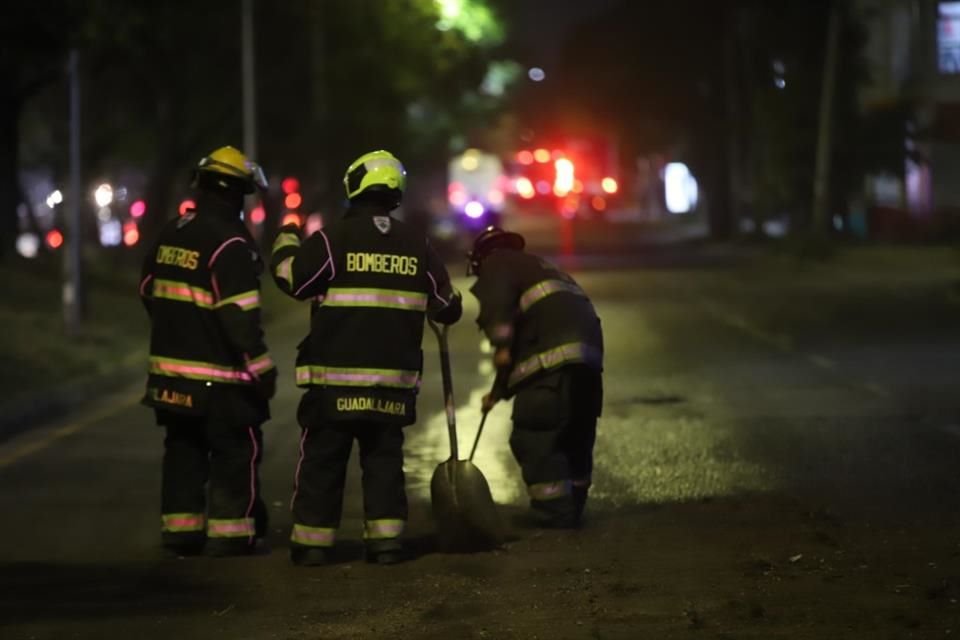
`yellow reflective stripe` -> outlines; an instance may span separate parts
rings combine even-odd
[[[519,303],[521,312],[525,312],[536,303],[555,293],[564,292],[586,297],[586,294],[575,284],[559,280],[546,280],[538,283],[529,288],[521,295]]]
[[[248,383],[252,381],[252,377],[248,371],[205,362],[185,360],[155,356],[149,356],[149,370],[151,374],[198,380],[232,383]]]
[[[238,306],[245,311],[261,307],[260,306],[259,290],[250,290],[222,299],[215,304],[215,307],[218,308],[233,304]]]
[[[275,274],[277,278],[287,282],[288,286],[292,289],[293,283],[292,265],[295,258],[296,257],[292,256],[285,259],[278,264],[275,270]]]
[[[405,520],[399,519],[378,519],[374,520],[366,520],[364,526],[364,539],[390,539],[399,537],[403,533],[405,526]]]
[[[552,482],[536,483],[528,486],[528,493],[532,499],[543,501],[562,498],[571,494],[571,482],[568,480],[561,480]]]
[[[379,386],[397,388],[415,388],[419,386],[421,372],[412,370],[374,369],[367,368],[333,367],[318,365],[301,365],[296,368],[296,376],[297,384],[302,386],[307,385],[350,386],[360,387]]]
[[[306,546],[323,547],[333,547],[336,535],[336,528],[318,527],[312,527],[296,523],[294,523],[290,539],[294,543]]]
[[[283,232],[277,236],[272,246],[272,254],[285,247],[292,246],[299,247],[301,243],[299,235],[295,233]]]
[[[193,286],[185,282],[158,279],[153,282],[153,294],[155,298],[160,298],[184,302],[189,302],[201,308],[210,309],[214,307],[214,294],[210,291],[199,287]]]
[[[574,342],[565,344],[529,357],[517,365],[512,371],[508,380],[508,385],[512,386],[542,370],[554,368],[572,362],[584,362],[592,364],[599,364],[602,358],[602,352],[597,348],[582,342]]]
[[[207,530],[207,534],[209,538],[228,538],[249,537],[255,535],[255,526],[253,517],[230,519],[216,519],[212,518],[208,521]]]
[[[162,525],[162,531],[174,533],[187,532],[200,532],[205,530],[205,517],[203,513],[169,513],[161,515]]]
[[[324,307],[361,307],[424,311],[427,306],[427,293],[411,291],[373,288],[329,288],[323,303]]]

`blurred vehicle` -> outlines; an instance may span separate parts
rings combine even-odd
[[[498,156],[476,149],[470,148],[452,158],[448,164],[447,195],[450,220],[455,226],[471,233],[491,225],[499,225],[505,199],[506,180],[503,164]]]
[[[603,139],[570,138],[557,145],[517,150],[507,167],[511,210],[521,215],[551,213],[569,218],[601,215],[620,204],[621,199],[617,156],[613,145]]]

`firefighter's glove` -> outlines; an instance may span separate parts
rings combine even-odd
[[[493,358],[494,365],[498,369],[502,369],[509,368],[512,363],[512,357],[509,349],[505,347],[500,347],[496,349]]]
[[[434,315],[434,320],[440,324],[451,325],[457,322],[460,318],[462,314],[462,295],[458,290],[454,290],[446,306],[439,310]]]
[[[484,414],[492,410],[496,404],[500,399],[492,392],[491,392],[484,395],[482,399],[481,409]]]

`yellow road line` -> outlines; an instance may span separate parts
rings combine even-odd
[[[36,439],[15,447],[8,453],[0,455],[0,468],[8,466],[31,455],[47,448],[59,440],[75,433],[89,426],[112,416],[138,403],[141,395],[124,399],[118,403],[90,413],[78,420],[46,433]]]

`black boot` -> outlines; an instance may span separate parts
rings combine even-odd
[[[402,543],[399,539],[393,538],[391,539],[366,540],[366,562],[376,564],[387,565],[400,563],[410,559]]]
[[[291,562],[298,566],[321,566],[329,563],[330,559],[327,549],[320,547],[309,547],[296,545],[290,547],[290,554]]]

